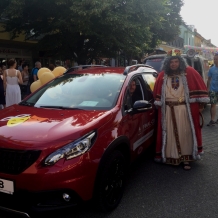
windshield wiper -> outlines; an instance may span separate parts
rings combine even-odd
[[[57,106],[53,106],[41,105],[40,108],[52,108],[63,109],[76,110],[82,110],[84,109],[70,107]]]
[[[26,101],[22,102],[20,102],[19,105],[29,106],[33,106],[34,104],[35,103],[30,103]]]

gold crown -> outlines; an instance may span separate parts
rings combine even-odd
[[[181,56],[181,51],[177,49],[173,49],[167,52],[167,56]]]

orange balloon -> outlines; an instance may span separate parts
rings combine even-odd
[[[49,72],[45,72],[41,75],[40,80],[42,84],[43,85],[51,80],[55,78],[56,77],[52,74],[54,73]]]
[[[51,72],[50,69],[46,68],[40,68],[38,71],[37,75],[40,80],[41,75],[45,72]]]
[[[38,81],[33,82],[30,87],[31,92],[33,92],[40,88],[42,85],[41,81],[40,80],[36,80]]]
[[[66,70],[66,68],[60,66],[58,67],[57,67],[51,72],[55,75],[60,75],[58,76],[62,75],[63,75],[63,74]]]

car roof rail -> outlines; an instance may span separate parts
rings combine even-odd
[[[109,67],[105,65],[77,65],[79,66],[75,66],[68,69],[64,74],[66,74],[76,70],[77,69],[81,69],[79,68],[83,69],[91,67],[95,68],[93,67]]]
[[[133,67],[133,70],[136,70],[140,67],[147,67],[153,69],[154,69],[152,66],[144,64],[139,64],[135,65],[127,66],[124,71],[123,75],[127,75],[128,73],[132,72],[131,70]]]

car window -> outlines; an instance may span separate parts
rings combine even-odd
[[[202,68],[201,63],[199,58],[198,58],[194,60],[194,68],[202,77]]]
[[[154,87],[154,86],[156,79],[153,75],[153,73],[146,73],[142,74],[142,75],[145,82],[146,88],[146,90],[153,91]]]
[[[57,107],[60,106],[68,108],[73,108],[97,110],[108,109],[114,107],[125,79],[125,76],[121,74],[111,73],[103,73],[101,74],[67,74],[54,80],[41,89],[28,99],[26,102],[36,106],[36,107],[45,106],[53,106]]]
[[[164,59],[164,57],[162,58],[157,57],[159,58],[155,58],[147,59],[145,60],[145,64],[152,66],[158,73],[162,70],[161,69]]]
[[[190,66],[192,66],[192,63],[190,58],[185,57],[183,58],[187,61],[185,62]]]
[[[156,79],[151,72],[149,75],[149,73],[145,73],[143,74],[142,75],[145,83],[144,90],[144,98],[145,98],[144,100],[151,102],[153,99],[153,90]]]
[[[124,111],[131,109],[136,101],[140,100],[144,100],[144,96],[143,87],[139,79],[140,78],[134,77],[129,83],[126,89],[125,96],[123,104],[124,108]]]

